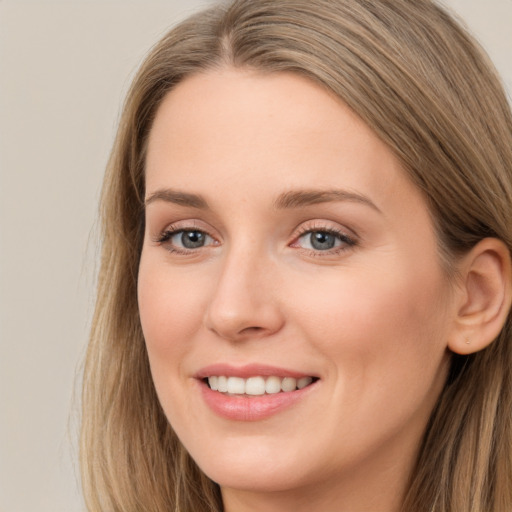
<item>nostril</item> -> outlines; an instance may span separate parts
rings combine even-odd
[[[244,328],[241,332],[259,332],[264,330],[264,328],[262,327],[246,327],[248,328]]]
[[[265,333],[269,332],[269,330],[264,327],[257,326],[253,326],[251,327],[247,327],[242,329],[238,332],[236,337],[239,339],[254,337],[257,337],[265,335]]]

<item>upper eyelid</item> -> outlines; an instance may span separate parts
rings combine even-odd
[[[348,237],[358,239],[359,235],[354,230],[334,221],[314,219],[316,220],[302,222],[295,228],[293,236],[296,238],[308,232],[321,231],[330,232],[344,235]]]
[[[298,228],[298,232],[295,237],[304,235],[305,234],[315,232],[324,232],[338,234],[345,234],[349,236],[346,230],[340,228],[323,226],[315,226],[313,227],[302,227]]]
[[[216,231],[210,228],[211,227],[206,226],[204,222],[197,219],[187,219],[175,221],[167,224],[163,229],[156,230],[159,234],[167,232],[192,231],[194,230],[203,232],[213,237],[214,237],[213,232]]]

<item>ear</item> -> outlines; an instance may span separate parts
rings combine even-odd
[[[466,255],[462,259],[459,266],[460,278],[460,288],[457,289],[458,313],[455,320],[456,324],[448,342],[448,346],[453,352],[464,355],[476,352],[485,348],[497,337],[505,324],[512,300],[512,285],[511,258],[509,250],[502,241],[494,238],[486,238],[481,241]]]

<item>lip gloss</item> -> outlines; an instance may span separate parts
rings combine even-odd
[[[195,376],[199,384],[203,399],[209,408],[217,415],[233,421],[257,421],[267,418],[288,408],[300,401],[316,388],[317,380],[305,387],[297,390],[252,396],[246,395],[232,395],[210,389],[204,380],[211,376],[240,377],[245,379],[257,376],[265,377],[274,376],[281,378],[290,377],[297,379],[312,376],[304,373],[268,365],[252,364],[239,367],[223,364],[216,364],[201,369]]]
[[[312,384],[303,389],[290,392],[281,392],[274,394],[267,394],[259,396],[235,395],[229,395],[216,391],[211,390],[206,383],[200,382],[201,390],[203,398],[208,406],[218,415],[234,421],[256,421],[264,419],[276,414],[298,402],[308,394],[316,384]]]

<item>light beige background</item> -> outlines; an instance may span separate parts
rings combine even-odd
[[[115,131],[122,97],[137,66],[148,49],[171,24],[210,0],[135,1],[93,0],[42,1],[0,0],[0,512],[77,512],[83,510],[76,468],[76,404],[71,399],[80,382],[76,377],[85,346],[93,301],[95,248],[87,243],[93,231],[102,174]],[[490,53],[511,92],[512,88],[512,0],[446,0],[467,22]]]

